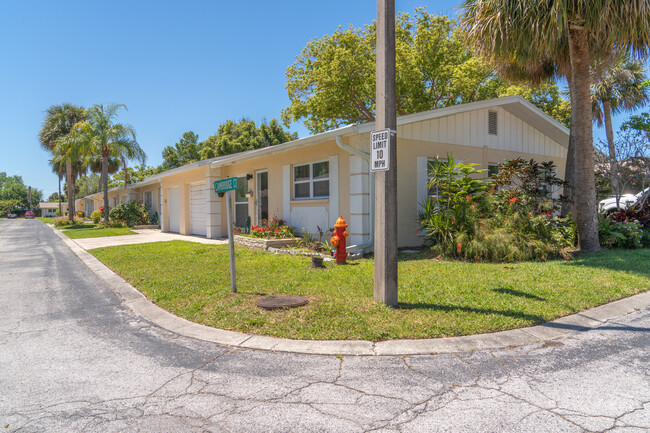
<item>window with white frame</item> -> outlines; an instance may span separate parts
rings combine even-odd
[[[295,165],[293,168],[293,185],[294,199],[325,198],[329,197],[329,161],[322,161],[301,165]]]

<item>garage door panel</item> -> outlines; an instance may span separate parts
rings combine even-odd
[[[190,185],[190,230],[191,234],[206,236],[207,234],[207,205],[206,200],[207,196],[205,184],[199,184],[195,185]]]

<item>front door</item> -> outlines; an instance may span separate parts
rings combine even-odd
[[[268,171],[263,171],[261,172],[257,172],[256,187],[256,196],[257,218],[257,224],[262,226],[262,220],[268,220],[269,217],[268,212]]]

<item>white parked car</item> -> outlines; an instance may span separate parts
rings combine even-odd
[[[622,195],[619,199],[617,207],[617,202],[616,197],[611,197],[603,200],[599,202],[599,212],[607,213],[618,209],[621,210],[627,209],[643,199],[645,197],[646,200],[650,199],[648,196],[650,193],[650,187],[636,194],[628,194]]]

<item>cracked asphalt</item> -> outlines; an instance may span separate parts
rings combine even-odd
[[[569,337],[523,347],[452,354],[392,357],[332,356],[279,353],[230,348],[175,335],[135,317],[46,226],[37,221],[7,220],[0,222],[0,432],[366,432],[647,432],[650,428],[650,310],[642,310],[611,321],[598,329]]]

